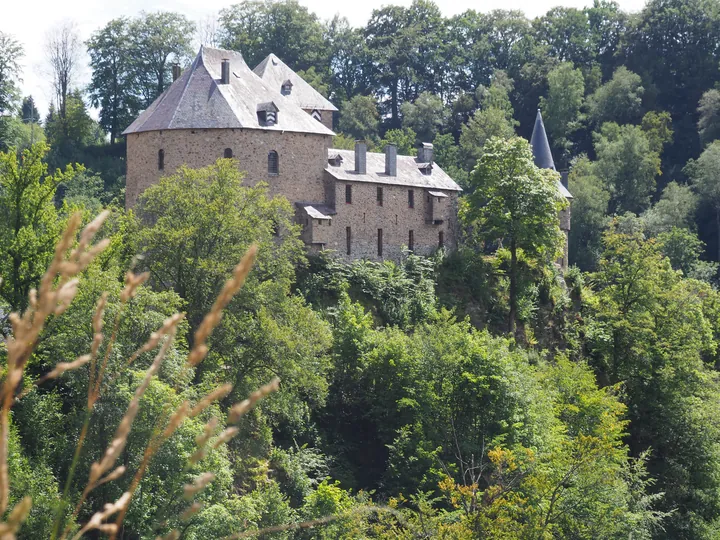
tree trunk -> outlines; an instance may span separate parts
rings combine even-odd
[[[510,250],[511,254],[510,277],[510,302],[509,325],[508,330],[514,337],[516,330],[517,295],[517,247],[515,237],[511,238]]]

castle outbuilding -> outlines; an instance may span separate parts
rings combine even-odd
[[[296,220],[302,227],[302,237],[311,251],[330,249],[343,258],[398,259],[405,247],[427,256],[439,248],[453,249],[457,243],[457,209],[460,187],[434,162],[432,144],[423,143],[415,156],[398,156],[396,146],[388,145],[383,153],[368,152],[364,141],[356,142],[354,150],[332,149],[332,117],[337,108],[273,54],[251,71],[239,52],[203,47],[185,73],[174,70],[174,83],[125,130],[127,149],[126,208],[134,207],[141,192],[184,165],[195,168],[206,166],[223,157],[236,159],[241,170],[246,171],[247,184],[267,182],[271,194],[284,196],[296,207]]]

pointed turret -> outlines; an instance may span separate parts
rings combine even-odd
[[[534,127],[530,142],[534,158],[535,165],[540,168],[550,169],[555,170],[555,166],[544,125],[540,109],[538,109]]]

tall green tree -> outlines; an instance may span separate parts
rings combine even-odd
[[[314,66],[318,73],[326,74],[328,66],[328,62],[323,33],[323,27],[317,15],[295,0],[274,1],[270,0],[253,0],[232,5],[220,11],[221,37],[221,45],[226,48],[242,52],[244,58],[251,68],[258,64],[270,53],[276,54],[295,71],[308,69]]]
[[[429,142],[433,140],[438,133],[446,124],[448,116],[447,111],[442,101],[439,97],[428,92],[422,92],[414,102],[406,102],[402,104],[401,109],[403,120],[403,126],[411,129],[417,134],[418,142]]]
[[[700,100],[697,111],[699,115],[698,125],[697,123],[698,130],[702,144],[706,145],[719,138],[720,138],[720,92],[716,89],[710,89],[703,94]]]
[[[130,29],[131,21],[125,17],[109,21],[103,28],[96,31],[86,43],[92,71],[92,76],[89,88],[89,95],[92,106],[100,108],[100,125],[110,134],[110,144],[114,143],[120,134],[132,121],[139,111],[137,99],[135,64],[137,51],[133,50]]]
[[[714,141],[704,150],[697,160],[692,160],[688,162],[685,171],[692,180],[693,186],[703,201],[713,209],[715,220],[717,239],[718,258],[720,255],[720,141]]]
[[[0,212],[3,217],[0,221],[0,275],[2,279],[0,294],[13,310],[22,310],[26,308],[30,289],[36,288],[53,255],[62,225],[54,204],[54,197],[57,186],[68,174],[72,174],[72,169],[49,176],[45,158],[48,148],[45,144],[39,143],[24,151],[19,158],[14,149],[0,154]]]
[[[552,146],[558,150],[564,161],[568,159],[572,144],[570,140],[572,135],[580,126],[580,111],[583,103],[584,93],[584,81],[582,73],[579,69],[574,69],[573,63],[565,62],[548,73],[548,92],[547,97],[541,97],[540,106]]]
[[[640,76],[628,70],[625,66],[621,66],[614,72],[612,79],[601,86],[588,98],[588,116],[591,123],[598,126],[606,122],[614,122],[620,124],[637,122],[640,118],[642,105],[642,98],[645,90]]]
[[[621,213],[628,211],[638,213],[648,208],[656,186],[656,178],[660,173],[660,158],[658,153],[652,150],[647,136],[640,126],[628,125],[620,126],[614,123],[605,123],[600,132],[595,134],[595,149],[597,156],[596,170],[598,175],[604,180],[607,188],[611,193],[610,211]]]
[[[143,12],[129,23],[129,33],[132,39],[131,48],[135,67],[134,71],[135,83],[140,89],[139,93],[143,100],[142,107],[148,107],[171,83],[171,66],[176,63],[182,65],[188,62],[195,52],[192,48],[196,26],[180,13],[159,11],[150,13]]]
[[[379,113],[374,99],[370,96],[355,96],[342,105],[338,125],[338,129],[342,132],[356,139],[372,139],[378,136],[379,128]]]
[[[21,44],[9,34],[0,31],[0,115],[9,112],[14,108],[18,95],[17,84],[19,80],[20,70],[20,60],[24,54],[24,50]]]
[[[560,195],[557,188],[558,174],[553,171],[535,167],[529,143],[518,137],[506,140],[493,138],[488,141],[483,154],[469,180],[472,192],[467,198],[462,214],[463,221],[483,240],[490,242],[506,241],[510,252],[510,311],[508,325],[509,331],[514,333],[516,328],[517,306],[518,250],[522,250],[526,256],[551,261],[556,257],[564,239],[559,227],[558,214],[568,203]]]

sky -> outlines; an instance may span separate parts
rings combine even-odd
[[[3,15],[0,19],[0,31],[13,35],[24,47],[25,55],[22,61],[23,68],[21,89],[24,96],[30,94],[34,97],[41,114],[45,114],[52,95],[45,64],[43,45],[45,36],[51,29],[68,20],[76,23],[83,41],[113,18],[136,15],[141,11],[178,11],[194,21],[200,22],[216,15],[219,10],[237,2],[237,0],[127,0],[120,2],[101,0],[3,0]],[[497,9],[520,9],[530,17],[538,16],[558,5],[581,8],[592,4],[592,0],[435,0],[444,15],[449,16],[471,9],[486,11]],[[409,5],[412,0],[376,0],[352,1],[342,4],[336,1],[320,0],[298,0],[323,19],[328,19],[338,13],[348,18],[352,25],[359,26],[366,24],[373,10],[388,4]],[[639,11],[644,6],[644,0],[619,0],[620,7],[626,11]],[[84,58],[84,68],[80,74],[80,83],[87,84],[91,73]]]

